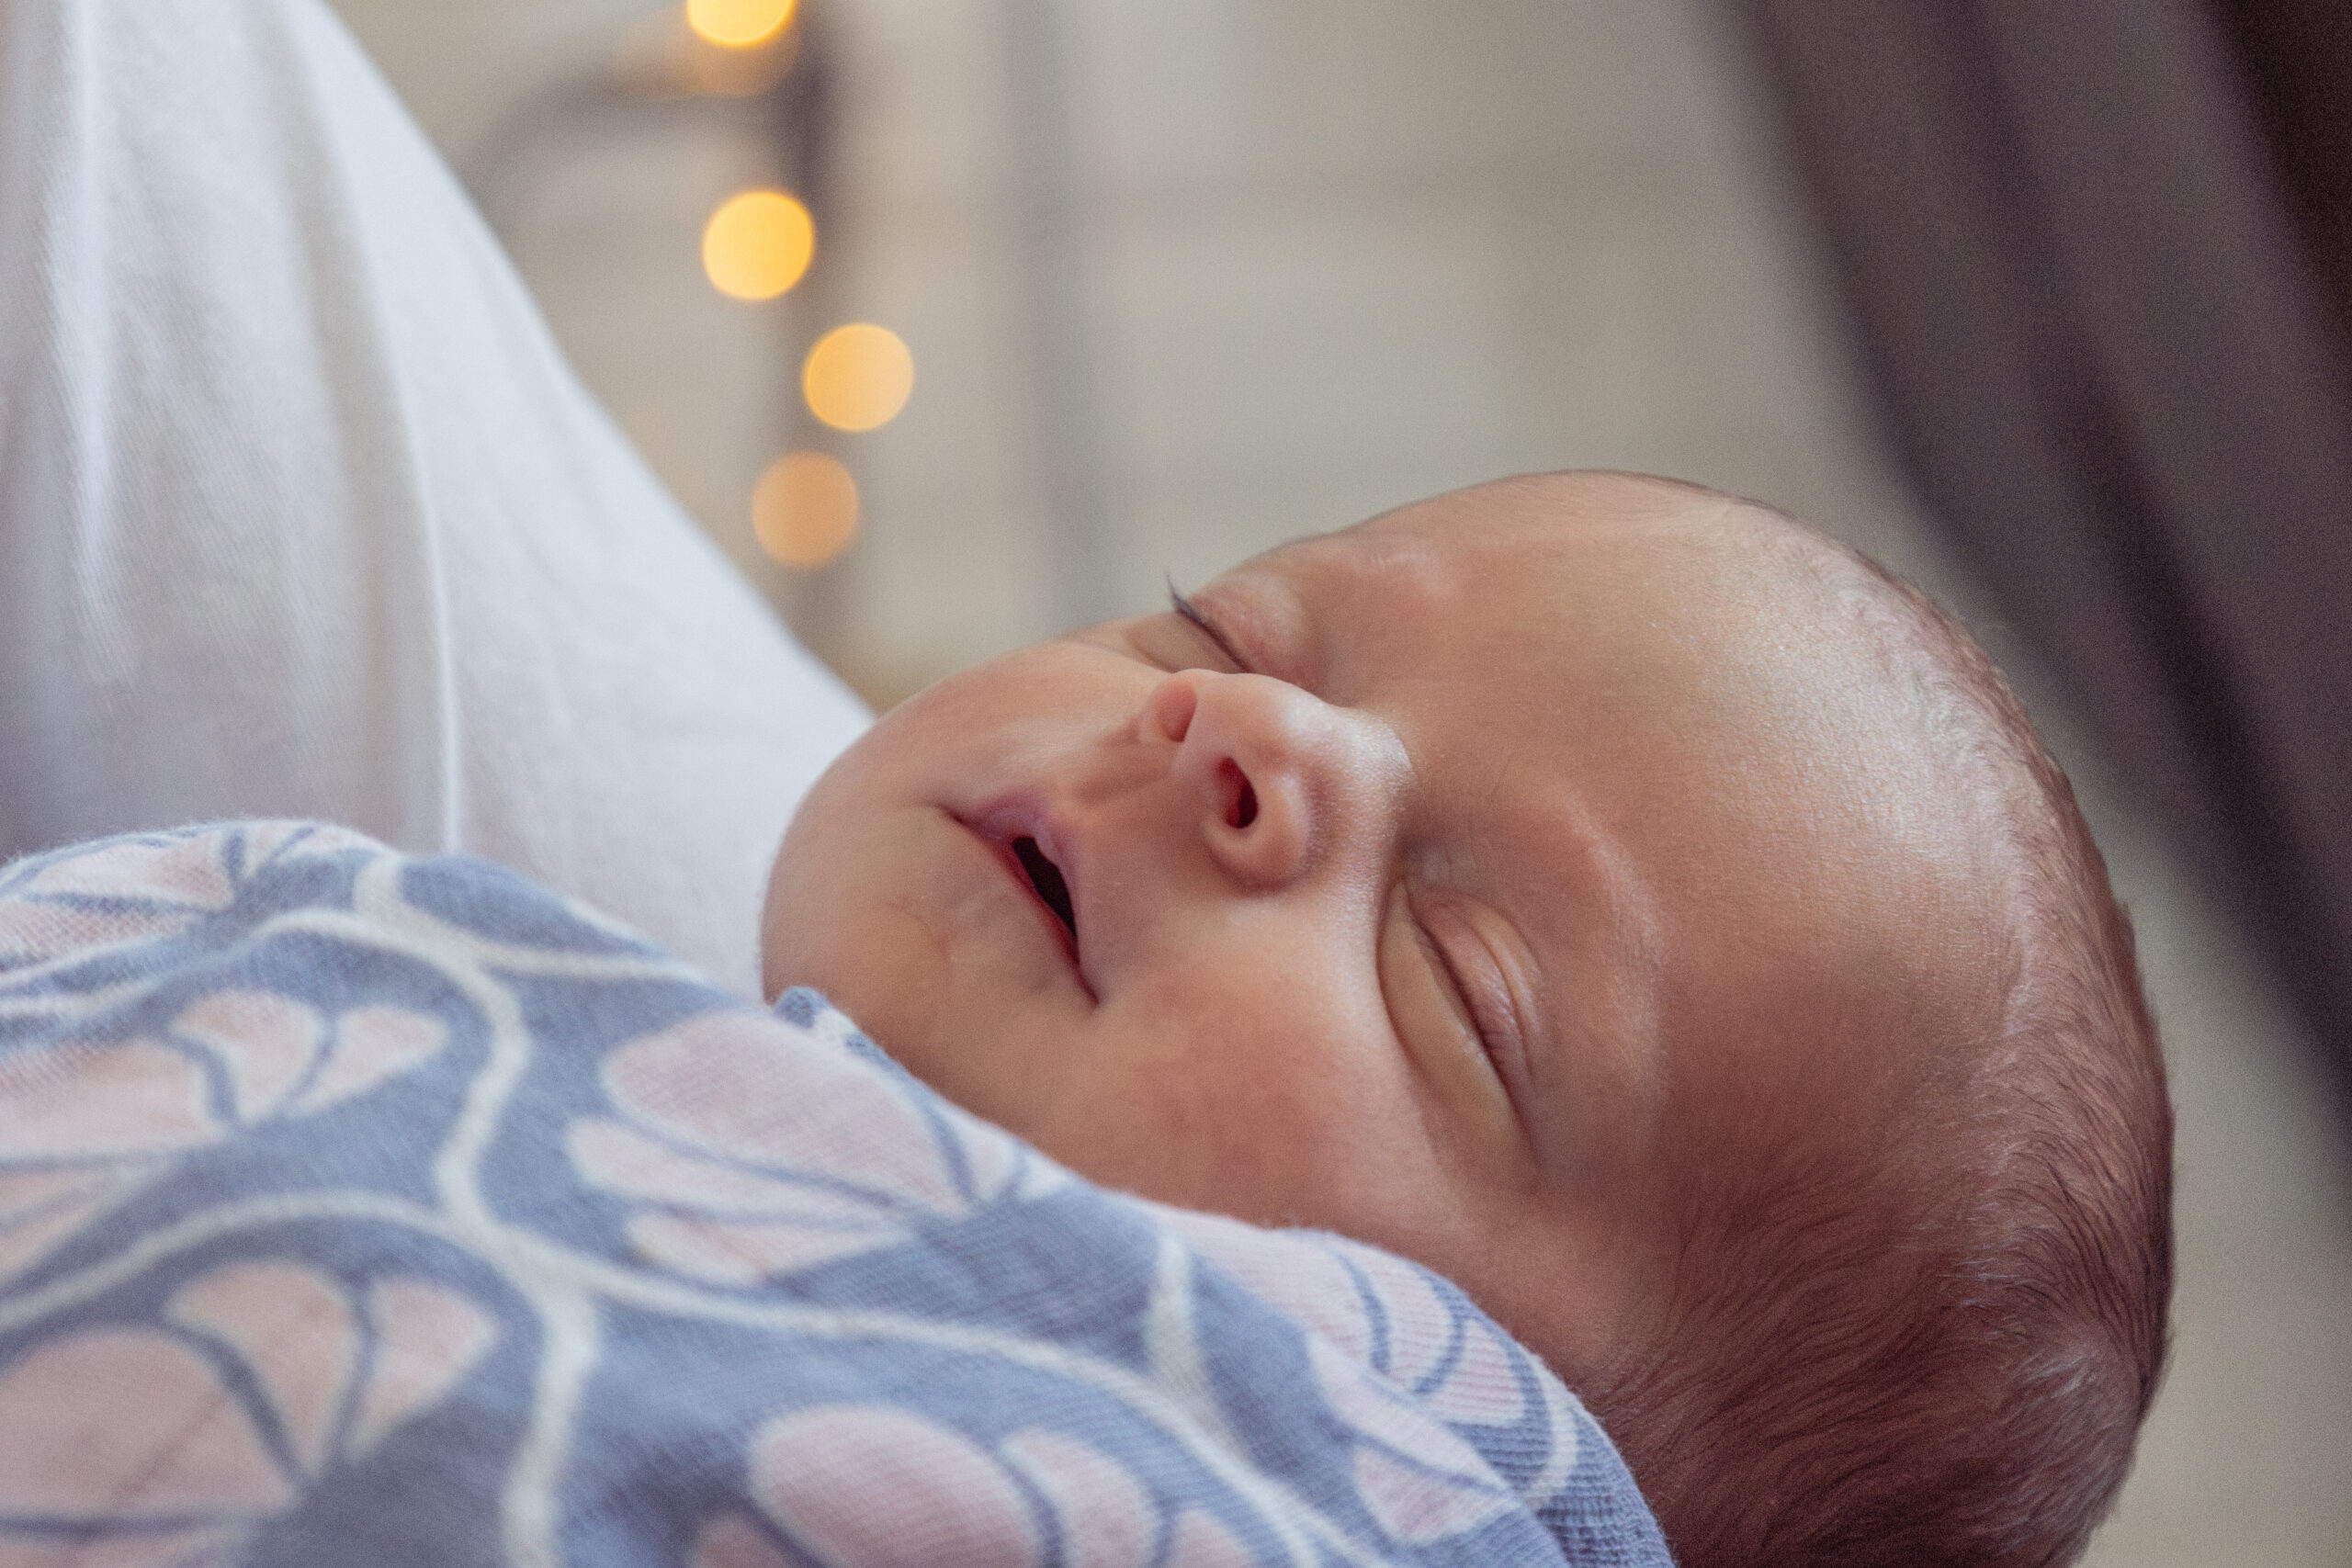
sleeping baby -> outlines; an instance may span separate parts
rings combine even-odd
[[[933,686],[888,714],[831,766],[797,810],[770,880],[763,949],[768,987],[818,987],[922,1079],[1091,1178],[1166,1202],[1376,1242],[1449,1275],[1561,1373],[1617,1438],[1683,1563],[2049,1563],[2075,1555],[2120,1483],[2159,1372],[2170,1274],[2168,1101],[2127,925],[2064,778],[1982,651],[1912,588],[1766,507],[1675,481],[1589,472],[1498,480],[1281,547],[1148,615],[1018,651]]]
[[[2048,1563],[2075,1554],[2120,1483],[2161,1360],[2169,1269],[2169,1111],[2125,924],[2066,784],[1981,652],[1917,593],[1766,508],[1671,481],[1589,474],[1503,480],[1277,549],[1152,615],[1016,652],[920,694],[840,756],[795,816],[767,890],[767,985],[819,987],[921,1079],[1098,1181],[1173,1204],[1374,1242],[1448,1275],[1552,1366],[1607,1424],[1686,1565]],[[902,1076],[814,1045],[805,995],[773,1020],[488,868],[269,829],[186,832],[17,866],[0,900],[15,1075],[1,1096],[0,1561],[449,1562],[451,1538],[520,1562],[1502,1561],[1541,1531],[1578,1562],[1641,1562],[1567,1505],[1606,1443],[1555,1462],[1552,1419],[1438,1421],[1471,1328],[1431,1286],[1419,1350],[1396,1312],[1340,1348],[1162,1262],[1189,1255],[1098,1192],[1041,1182],[995,1132],[883,1115]],[[743,935],[790,790],[858,719],[694,533],[571,378],[464,197],[329,14],[309,0],[1,0],[0,335],[0,855],[202,817],[334,817],[417,852],[465,851],[514,864],[717,966]],[[146,860],[197,867],[179,898],[130,899]],[[924,1529],[996,1520],[1002,1554],[958,1552]],[[761,1226],[792,1268],[720,1246]],[[1292,1235],[1264,1245],[1327,1263],[1345,1247]],[[967,1310],[923,1318],[910,1280]],[[940,1168],[931,1140],[995,1151]],[[1339,1521],[1284,1538],[1253,1517]],[[151,920],[150,958],[109,946]]]

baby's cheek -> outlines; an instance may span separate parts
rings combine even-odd
[[[1145,1020],[1109,1006],[1097,1012],[1086,1032],[1018,1091],[1006,1087],[1016,1105],[1001,1120],[1084,1177],[1165,1202],[1262,1221],[1269,1217],[1263,1176],[1264,1143],[1238,1111],[1232,1077],[1200,1042],[1165,1017]]]
[[[823,919],[780,921],[769,943],[767,972],[770,987],[778,989],[798,985],[815,987],[857,1023],[863,1032],[912,1068],[934,1036],[942,1008],[940,967],[927,930],[906,910],[872,903],[841,909]]]

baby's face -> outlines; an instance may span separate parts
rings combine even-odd
[[[1849,679],[1860,642],[1797,610],[1718,498],[1653,481],[1584,474],[1480,487],[1274,550],[1199,590],[1190,607],[1105,625],[1011,654],[932,687],[886,716],[820,780],[791,825],[772,879],[763,941],[767,986],[816,985],[921,1078],[1091,1178],[1154,1198],[1269,1224],[1317,1225],[1389,1247],[1450,1274],[1556,1365],[1596,1353],[1664,1255],[1677,1172],[1781,1106],[1868,1094],[1883,1065],[1809,1056],[1799,1019],[1844,1005],[1849,980],[1920,943],[1973,940],[1970,912],[1918,891],[1953,880],[1929,769],[1909,757],[1875,682]]]

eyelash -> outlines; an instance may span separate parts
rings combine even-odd
[[[1515,1106],[1519,1101],[1520,1091],[1507,1060],[1508,1049],[1503,1043],[1504,1037],[1489,1027],[1486,1012],[1472,991],[1464,983],[1449,957],[1442,957],[1449,978],[1454,986],[1470,1018],[1472,1032],[1480,1049],[1487,1056],[1506,1095]]]
[[[1423,924],[1420,928],[1428,953],[1459,1002],[1479,1048],[1488,1057],[1510,1092],[1509,1077],[1504,1074],[1497,1041],[1487,1025],[1484,1013],[1462,976],[1451,953]]]
[[[1238,670],[1250,673],[1250,666],[1241,656],[1225,632],[1170,581],[1167,586],[1171,610],[1207,637]]]

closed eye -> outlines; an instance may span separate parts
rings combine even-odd
[[[1441,989],[1461,1026],[1476,1043],[1512,1108],[1518,1108],[1524,1066],[1524,1035],[1508,989],[1488,958],[1468,956],[1480,950],[1481,940],[1460,913],[1442,898],[1411,904],[1413,931]],[[1432,927],[1453,928],[1443,937]]]
[[[1507,1093],[1510,1089],[1510,1076],[1505,1072],[1496,1033],[1487,1024],[1472,988],[1467,986],[1450,952],[1424,930],[1419,933],[1443,986],[1448,989],[1464,1024],[1503,1080]]]
[[[1391,893],[1382,920],[1377,958],[1382,993],[1396,1033],[1442,1102],[1497,1137],[1516,1138],[1521,1125],[1514,1100],[1496,1055],[1495,1042],[1475,1016],[1463,975],[1414,908],[1413,895],[1401,880]]]
[[[1470,994],[1450,954],[1427,929],[1417,921],[1413,934],[1451,1010],[1490,1061],[1495,1056],[1494,1043],[1471,1004]]]
[[[1250,667],[1241,656],[1232,640],[1222,628],[1192,601],[1178,590],[1171,580],[1168,583],[1170,609],[1181,618],[1191,624],[1210,640],[1237,670],[1247,672]]]

